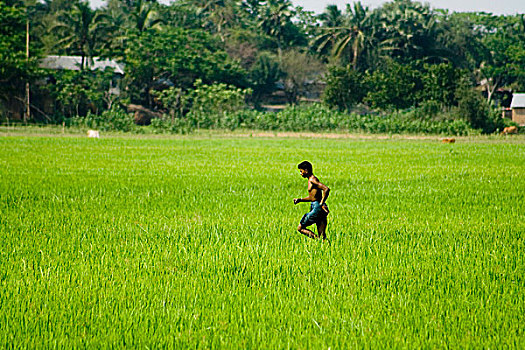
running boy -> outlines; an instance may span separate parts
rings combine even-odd
[[[311,238],[319,238],[326,239],[327,216],[329,211],[326,201],[329,195],[330,190],[327,186],[320,182],[318,178],[313,173],[313,168],[311,163],[307,161],[303,161],[298,166],[301,176],[308,179],[308,197],[294,199],[294,205],[303,202],[311,202],[310,211],[303,216],[297,229],[301,233]],[[307,227],[315,223],[316,224],[318,233],[317,235]]]

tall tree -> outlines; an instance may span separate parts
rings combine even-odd
[[[440,43],[437,40],[438,35],[441,28],[434,13],[428,5],[410,0],[396,0],[386,4],[380,9],[380,19],[383,24],[383,37],[381,40],[381,49],[390,56],[408,63],[415,59],[422,59],[440,61],[442,57],[447,55],[444,48],[435,45]]]
[[[364,7],[360,2],[355,2],[353,8],[349,5],[347,5],[345,26],[346,30],[342,31],[342,35],[335,47],[335,54],[337,58],[340,58],[342,54],[350,48],[351,48],[352,65],[356,70],[360,53],[362,52],[366,44],[371,39],[367,35],[370,31],[371,12],[369,11],[368,7]]]
[[[16,6],[9,6],[1,0],[0,2],[0,101],[9,114],[13,115],[13,117],[21,117],[23,108],[28,108],[29,106],[23,97],[24,95],[26,84],[36,77],[37,70],[35,57],[27,57],[26,50],[27,18],[28,14],[26,8],[20,3]]]
[[[73,4],[71,11],[64,11],[59,14],[55,22],[50,30],[57,32],[60,38],[54,47],[63,49],[69,54],[81,56],[81,70],[85,69],[86,59],[90,59],[95,55],[101,41],[102,33],[106,30],[101,19],[105,14],[91,9],[88,2],[82,1],[78,1]]]
[[[326,55],[330,53],[338,40],[338,32],[337,28],[342,28],[344,24],[345,19],[341,11],[336,5],[327,5],[324,12],[317,17],[321,23],[320,33],[313,38],[312,43],[312,47],[321,55]]]
[[[209,34],[201,30],[183,30],[179,28],[169,28],[161,31],[150,30],[146,31],[139,36],[133,36],[131,42],[126,51],[126,71],[125,82],[128,87],[126,93],[132,102],[154,107],[152,91],[174,86],[187,90],[192,87],[197,78],[208,84],[217,82],[246,87],[246,73],[236,62],[232,62],[224,51],[220,50],[217,40]]]
[[[104,56],[107,56],[124,60],[124,54],[131,36],[138,35],[149,29],[160,29],[165,21],[159,13],[160,5],[154,0],[109,0],[106,8],[103,9],[104,17],[101,19],[102,25],[106,29],[106,40],[102,43]]]
[[[294,14],[291,2],[288,0],[269,0],[261,13],[259,24],[260,28],[269,36],[276,38],[278,49],[278,56],[280,61],[282,61],[282,51],[285,40],[289,33],[287,32],[293,27],[292,18]]]
[[[484,55],[483,48],[481,41],[482,36],[474,30],[475,24],[470,18],[463,13],[455,13],[449,14],[448,11],[436,11],[437,21],[441,24],[442,28],[437,37],[437,41],[450,53],[449,60],[456,66],[473,71],[479,64],[482,60],[482,56]]]
[[[300,97],[305,95],[309,86],[312,86],[319,81],[324,69],[324,65],[316,58],[309,54],[295,49],[286,50],[283,56],[281,66],[283,74],[284,91],[289,104],[297,104]]]
[[[497,16],[485,13],[474,13],[468,15],[475,24],[475,29],[481,37],[480,41],[483,54],[481,60],[475,70],[479,84],[483,87],[488,102],[492,102],[495,92],[500,88],[513,86],[517,82],[521,81],[525,75],[525,70],[523,67],[525,63],[525,41],[523,38],[522,16]]]
[[[222,41],[224,41],[224,31],[225,27],[230,26],[236,21],[237,15],[237,7],[233,0],[199,0],[194,2],[198,9],[198,14],[205,17],[207,20],[204,24],[210,31],[219,35]]]
[[[348,4],[344,15],[334,6],[328,6],[326,11],[320,18],[323,24],[321,31],[323,32],[314,39],[314,45],[319,53],[326,52],[329,48],[332,55],[339,61],[344,58],[346,61],[350,62],[353,68],[357,69],[358,62],[361,54],[365,49],[372,47],[374,23],[373,13],[360,2],[354,2],[353,7]]]
[[[337,5],[327,5],[324,12],[318,16],[319,20],[320,20],[323,27],[330,28],[342,27],[345,20],[341,11]]]
[[[151,29],[159,28],[163,22],[159,15],[158,8],[158,4],[156,1],[146,0],[134,0],[132,4],[130,15],[131,20],[130,27],[140,32],[141,33],[148,29],[153,28]]]

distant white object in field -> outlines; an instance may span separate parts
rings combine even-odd
[[[88,130],[87,135],[87,137],[92,138],[98,138],[100,137],[99,132],[100,131],[92,130]]]

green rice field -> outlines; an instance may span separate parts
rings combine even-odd
[[[525,348],[525,137],[459,138],[455,144],[442,144],[439,139],[255,137],[237,135],[160,137],[148,136],[117,136],[89,139],[83,136],[2,135],[0,144],[0,347],[43,348],[113,347],[150,348],[344,349],[353,348]],[[330,187],[328,241],[311,240],[295,231],[301,216],[308,211],[308,204],[293,205],[293,197],[305,197],[307,181],[299,176],[297,163],[310,160],[319,179]]]

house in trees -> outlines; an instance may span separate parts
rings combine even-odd
[[[85,58],[84,67],[90,70],[98,70],[113,69],[114,76],[108,93],[119,95],[120,93],[117,82],[124,74],[124,65],[113,60],[103,59],[94,56],[92,59]],[[57,70],[72,70],[77,71],[81,70],[82,64],[82,56],[55,56],[51,55],[44,58],[40,61],[40,67],[43,68]]]
[[[46,57],[41,60],[40,65],[43,68],[62,70],[62,69],[69,70],[74,70],[79,71],[81,68],[82,60],[82,56],[55,56],[51,55]],[[115,73],[124,75],[124,66],[120,64],[113,60],[101,59],[97,57],[93,57],[92,59],[85,58],[85,67],[91,70],[99,69],[103,70],[107,68],[113,68]]]
[[[97,71],[105,72],[102,84],[107,86],[103,92],[103,101],[110,107],[120,94],[119,83],[124,75],[124,65],[112,60],[95,57],[91,58],[83,58],[80,56],[48,56],[41,59],[38,66],[48,71],[45,77],[34,84],[32,95],[32,104],[35,111],[34,115],[38,118],[43,116],[50,121],[50,116],[56,113],[58,109],[64,107],[63,98],[57,98],[56,91],[63,89],[63,87],[58,87],[57,81],[63,75],[58,72],[75,71],[81,71],[93,73],[88,75],[95,77]],[[62,114],[67,115],[70,105],[77,104],[74,113],[80,115],[84,115],[87,111],[96,112],[100,105],[87,98],[77,97],[72,97],[67,107],[62,109]],[[77,83],[71,82],[66,82],[66,84],[74,85]],[[79,84],[79,89],[83,89]]]
[[[514,97],[513,98],[511,103],[512,115],[512,121],[516,122],[517,123],[521,126],[525,126],[525,93],[517,93],[512,96]]]

